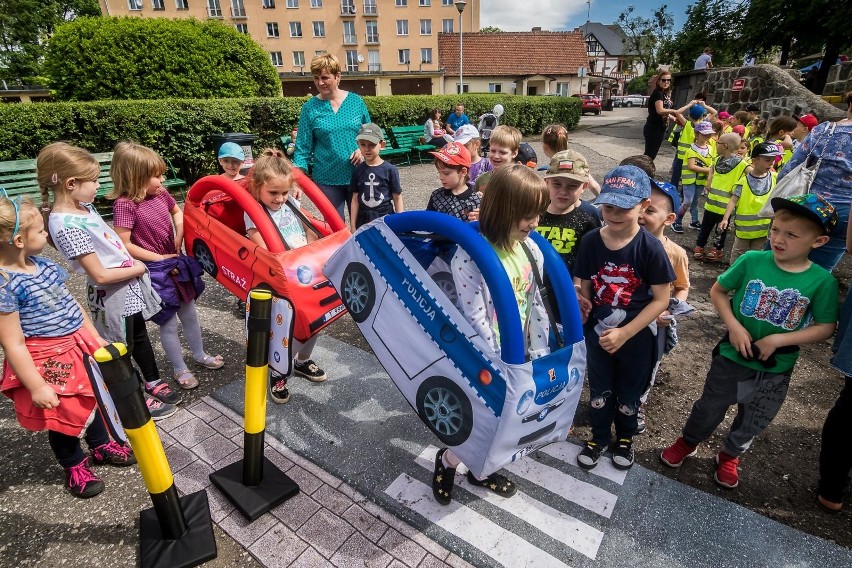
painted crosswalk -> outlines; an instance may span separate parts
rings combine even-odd
[[[595,560],[604,538],[602,527],[610,517],[618,496],[592,482],[597,478],[608,480],[599,482],[611,488],[613,482],[619,486],[623,484],[627,474],[601,462],[592,475],[572,467],[580,447],[565,442],[549,445],[546,454],[560,462],[557,468],[528,457],[505,468],[519,484],[519,491],[515,496],[505,499],[484,488],[467,484],[464,465],[459,467],[456,477],[456,491],[466,491],[493,507],[473,509],[468,501],[455,500],[445,508],[433,499],[431,486],[406,473],[400,474],[384,492],[402,505],[476,548],[501,565],[516,568],[521,557],[528,566],[568,566],[571,558],[578,558],[577,553],[588,559]],[[535,538],[524,539],[503,526],[518,521],[525,523],[534,535],[540,533],[550,538],[557,548],[569,549],[555,557],[552,545],[547,551],[534,544]],[[428,446],[413,459],[415,464],[431,473],[438,447]],[[577,518],[577,507],[594,514]],[[586,480],[575,478],[573,472]]]

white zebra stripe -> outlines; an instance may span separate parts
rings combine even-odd
[[[582,446],[567,442],[558,442],[546,446],[538,450],[575,467],[580,468],[576,461],[577,456],[582,450]],[[608,479],[622,486],[629,470],[619,470],[613,466],[611,460],[605,459],[601,459],[596,467],[588,472],[595,475]]]

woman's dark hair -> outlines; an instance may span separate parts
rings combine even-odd
[[[440,111],[440,109],[436,108],[434,108],[429,111],[428,118],[434,120],[436,120]]]

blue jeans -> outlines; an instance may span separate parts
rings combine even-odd
[[[828,243],[819,248],[813,249],[809,255],[809,260],[832,272],[845,253],[846,247],[846,236],[850,210],[850,203],[831,203],[835,206],[838,218],[838,222],[835,228],[830,235],[830,239]]]
[[[831,366],[848,376],[852,376],[852,333],[850,333],[849,325],[852,320],[852,288],[851,286],[845,300],[841,308],[838,330],[832,348],[834,355],[830,362]]]
[[[349,208],[349,204],[351,203],[351,196],[348,191],[350,186],[346,185],[329,185],[315,182],[317,186],[321,191],[329,200],[340,216],[341,220],[345,220],[344,210]]]
[[[677,213],[676,224],[680,224],[688,208],[690,211],[692,222],[699,223],[698,198],[699,187],[695,184],[683,185],[683,201]]]

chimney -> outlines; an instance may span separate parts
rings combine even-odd
[[[537,26],[532,28],[532,32],[541,32],[542,30],[543,29],[539,26]]]

